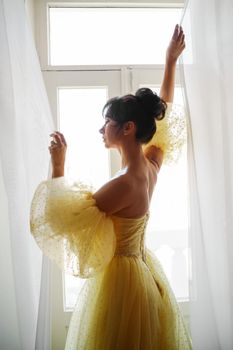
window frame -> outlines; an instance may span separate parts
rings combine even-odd
[[[104,70],[118,70],[124,67],[128,67],[129,65],[103,65],[99,66],[93,65],[68,65],[70,66],[61,65],[57,66],[48,64],[47,59],[49,52],[49,33],[47,29],[49,28],[49,21],[48,17],[50,7],[65,7],[96,8],[117,8],[115,7],[124,8],[161,8],[159,9],[173,8],[182,9],[184,6],[184,0],[152,0],[148,3],[136,2],[132,3],[122,0],[117,2],[111,1],[111,3],[107,2],[99,2],[94,0],[87,2],[84,0],[80,1],[70,0],[68,4],[63,1],[65,0],[56,0],[49,1],[45,0],[36,1],[36,43],[42,71],[54,71],[93,70],[99,69]],[[158,64],[148,65],[130,65],[133,68],[163,68],[165,65]]]

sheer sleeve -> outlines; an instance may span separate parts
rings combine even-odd
[[[186,123],[184,109],[182,106],[170,103],[167,103],[168,107],[164,118],[160,121],[156,121],[157,128],[156,132],[151,140],[145,145],[143,145],[143,149],[147,148],[148,146],[153,145],[163,150],[164,154],[164,164],[171,164],[176,163],[179,159],[183,147],[187,140]]]
[[[116,239],[112,219],[103,212],[98,209],[95,200],[92,196],[93,192],[92,188],[80,182],[72,182],[64,177],[58,177],[41,182],[35,192],[31,203],[30,222],[31,233],[41,250],[62,269],[71,274],[83,278],[88,278],[93,276],[103,269],[109,263],[113,256],[115,251]]]

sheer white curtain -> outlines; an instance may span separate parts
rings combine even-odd
[[[233,76],[232,64],[233,60],[233,0],[189,0],[186,5],[186,9],[183,20],[183,26],[187,35],[187,49],[183,56],[184,65],[183,69],[185,89],[189,114],[189,142],[188,146],[190,199],[190,248],[192,265],[191,272],[191,302],[190,319],[194,350],[228,350],[233,349],[233,136],[233,100],[232,96]]]
[[[49,135],[54,128],[38,60],[31,33],[28,27],[23,0],[0,0],[0,133],[0,226],[1,234],[0,257],[0,276],[1,280],[0,309],[1,318],[0,323],[0,348],[16,350],[49,349],[50,324],[49,319],[49,309],[45,310],[46,302],[49,306],[49,266],[48,261],[44,259],[42,272],[42,255],[30,234],[29,217],[30,204],[34,190],[40,181],[48,177],[49,158],[48,153]],[[43,278],[40,277],[43,271]]]

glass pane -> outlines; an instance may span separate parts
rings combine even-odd
[[[64,135],[67,141],[67,150],[65,174],[70,178],[80,180],[92,185],[97,189],[104,183],[108,181],[110,176],[109,167],[109,154],[104,145],[101,135],[98,131],[104,123],[102,116],[102,109],[108,97],[106,87],[84,88],[62,88],[58,88],[58,107],[60,126],[60,130]],[[85,280],[66,274],[64,276],[64,291],[65,295],[64,300],[64,306],[66,311],[73,308],[75,302]]]
[[[189,296],[188,289],[188,214],[187,155],[187,144],[183,150],[180,160],[176,165],[171,166],[163,165],[160,171],[157,183],[152,198],[150,210],[150,218],[147,229],[147,245],[154,252],[161,262],[178,301],[179,300],[188,300]],[[183,105],[182,89],[176,86],[175,90],[174,103]],[[160,86],[148,86],[154,91],[159,93]],[[142,87],[147,85],[139,85]]]
[[[49,8],[50,35],[50,65],[93,65],[132,64],[157,64],[164,63],[165,59],[165,51],[173,31],[175,24],[180,22],[181,13],[181,9],[141,8]]]

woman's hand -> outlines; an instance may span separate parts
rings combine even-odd
[[[52,142],[51,140],[51,144],[49,148],[48,146],[51,155],[51,159],[53,168],[53,171],[56,170],[64,173],[65,157],[66,156],[67,144],[65,138],[62,133],[61,133],[57,131],[49,135],[54,138]]]
[[[184,35],[182,27],[177,24],[175,27],[173,35],[166,52],[166,59],[167,63],[176,63],[176,62],[178,58],[181,54],[185,47],[185,35]]]

